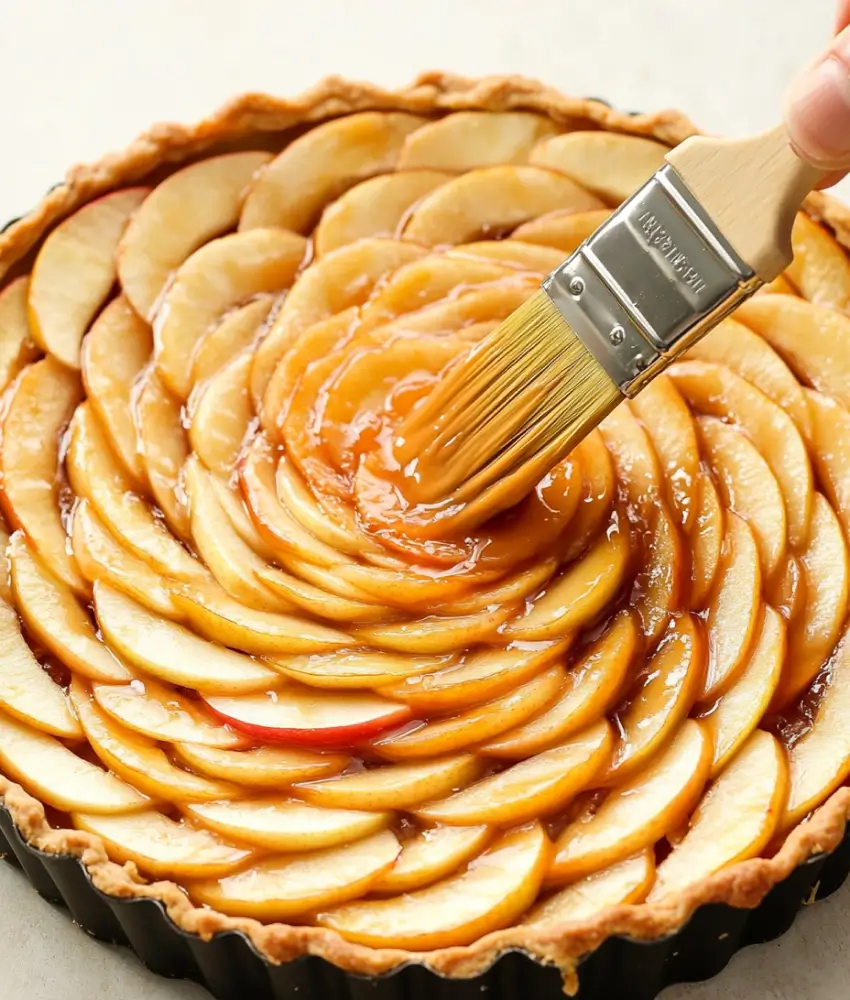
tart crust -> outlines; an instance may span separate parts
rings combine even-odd
[[[223,931],[241,931],[264,958],[276,964],[307,955],[318,956],[358,976],[382,975],[410,963],[420,964],[443,976],[467,978],[483,974],[506,950],[518,950],[560,969],[567,994],[578,988],[577,963],[614,934],[649,941],[676,933],[702,904],[720,903],[743,908],[755,908],[771,888],[786,879],[796,867],[814,855],[831,852],[842,840],[850,814],[850,788],[841,788],[805,822],[796,828],[773,858],[741,862],[658,902],[614,906],[586,920],[539,926],[512,927],[489,934],[471,945],[424,952],[369,948],[346,941],[337,932],[314,926],[265,925],[251,919],[229,917],[210,909],[195,907],[177,884],[168,881],[146,882],[132,863],[121,866],[110,861],[101,839],[81,831],[51,829],[41,803],[0,775],[0,795],[26,842],[43,852],[80,858],[98,890],[119,898],[146,898],[161,901],[175,925],[206,940]],[[160,124],[139,137],[126,149],[94,164],[76,166],[28,215],[10,224],[0,235],[0,279],[15,272],[50,229],[82,205],[107,192],[184,163],[214,148],[234,148],[263,135],[274,149],[303,126],[360,110],[392,110],[434,115],[455,110],[533,110],[574,128],[598,128],[654,138],[671,146],[698,132],[694,124],[675,110],[633,115],[616,111],[599,100],[571,98],[531,80],[516,76],[473,79],[432,71],[418,77],[409,87],[394,91],[332,77],[291,101],[262,94],[244,94],[196,125]],[[803,206],[810,216],[826,225],[845,248],[850,248],[850,210],[826,194],[815,191]]]

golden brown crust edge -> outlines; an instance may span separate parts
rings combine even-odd
[[[223,931],[242,931],[264,958],[277,963],[312,954],[359,975],[378,975],[415,961],[444,976],[464,978],[483,974],[504,951],[518,949],[561,970],[568,993],[575,990],[577,962],[615,934],[650,941],[677,932],[699,906],[716,902],[749,909],[758,905],[770,889],[787,878],[796,867],[814,855],[831,852],[841,842],[850,816],[850,788],[840,788],[810,819],[795,830],[775,857],[742,862],[656,903],[612,907],[587,920],[546,927],[515,927],[489,934],[472,945],[419,953],[395,949],[373,949],[347,942],[335,932],[312,926],[267,925],[194,907],[180,887],[172,882],[145,883],[132,864],[120,866],[110,861],[100,838],[79,831],[50,829],[42,804],[0,775],[0,795],[26,842],[47,853],[78,856],[98,889],[117,898],[147,898],[161,901],[175,925],[206,940]],[[389,91],[370,85],[330,77],[300,97],[289,100],[258,94],[245,94],[195,126],[162,124],[141,135],[125,151],[110,155],[95,164],[78,166],[27,215],[0,233],[0,279],[32,250],[53,226],[83,204],[115,188],[137,182],[159,166],[183,162],[220,143],[235,141],[260,133],[278,132],[359,110],[400,110],[426,114],[462,110],[534,110],[577,128],[596,127],[650,137],[672,146],[698,131],[689,120],[674,110],[638,116],[619,112],[596,100],[571,98],[531,80],[515,76],[472,79],[432,71],[400,91]],[[831,229],[844,246],[850,248],[850,209],[819,191],[807,198],[806,211]]]

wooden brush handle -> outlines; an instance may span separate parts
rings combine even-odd
[[[825,175],[824,171],[802,161],[790,144],[784,126],[779,126],[760,135],[740,140],[694,137],[667,153],[667,159],[737,253],[763,281],[769,282],[779,275],[792,260],[791,232],[795,217],[805,197]]]

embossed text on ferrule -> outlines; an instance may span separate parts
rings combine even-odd
[[[684,252],[682,252],[663,225],[653,213],[645,211],[637,218],[648,244],[662,254],[683,281],[697,294],[701,293],[706,287],[705,281]]]

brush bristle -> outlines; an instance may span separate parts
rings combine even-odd
[[[403,466],[416,461],[416,475],[411,498],[420,503],[435,503],[450,497],[459,502],[468,502],[496,482],[508,476],[520,478],[529,489],[623,399],[618,388],[566,322],[545,292],[540,291],[509,316],[459,364],[408,419],[401,430],[396,453]]]

